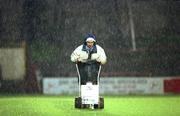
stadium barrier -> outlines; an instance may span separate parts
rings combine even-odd
[[[180,93],[180,78],[174,78],[172,79],[165,79],[164,82],[164,92],[167,93],[176,93],[174,94]]]
[[[168,77],[164,78],[160,77],[153,78],[147,77],[108,77],[104,78],[101,78],[100,83],[100,94],[107,95],[118,95],[141,94],[151,94],[149,95],[156,94],[175,93],[180,93],[180,79],[172,79],[172,77]],[[67,95],[71,95],[78,94],[78,82],[77,78],[73,77],[69,78],[69,77],[54,78],[50,77],[50,78],[47,77],[43,79],[43,92],[44,94],[59,95],[63,94]]]

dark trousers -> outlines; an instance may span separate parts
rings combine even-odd
[[[96,62],[93,62],[81,63],[82,62],[78,63],[79,72],[81,77],[81,85],[85,85],[87,81],[88,82],[92,82],[93,84],[97,84],[97,78],[100,64]]]

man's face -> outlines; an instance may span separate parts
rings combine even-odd
[[[94,44],[94,41],[87,41],[87,46],[90,48],[92,48]]]

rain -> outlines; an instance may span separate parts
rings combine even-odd
[[[11,72],[14,76],[14,72],[9,70],[19,69],[19,76],[23,76],[22,78],[17,75],[17,79],[26,78],[22,81],[17,81],[10,82],[13,88],[17,82],[26,84],[28,89],[24,91],[38,92],[33,88],[37,88],[38,84],[34,84],[38,74],[41,81],[43,77],[73,77],[77,76],[76,68],[70,60],[70,56],[73,50],[83,42],[85,34],[90,32],[95,34],[97,39],[97,43],[103,47],[107,56],[107,64],[102,67],[101,77],[115,77],[119,76],[130,77],[140,77],[144,76],[149,77],[179,76],[180,68],[179,54],[180,50],[180,33],[179,29],[180,25],[179,21],[180,19],[180,2],[177,0],[155,0],[157,1],[149,0],[148,1],[142,0],[1,0],[0,3],[0,74],[1,80],[7,81],[16,80],[15,77],[9,77]],[[23,59],[18,60],[16,56],[11,53],[2,51],[11,48],[25,48],[17,53],[21,54],[23,53],[26,55],[19,58],[24,58],[24,64],[18,63]],[[10,64],[9,60],[14,60],[3,56],[14,57],[15,64]],[[22,69],[17,67],[22,65]],[[24,71],[23,74],[20,70]]]
[[[88,116],[96,115],[101,116],[115,116],[124,115],[133,116],[141,116],[145,115],[152,116],[165,116],[168,114],[172,116],[176,116],[180,115],[180,96],[180,4],[180,0],[0,0],[0,115],[7,116]]]

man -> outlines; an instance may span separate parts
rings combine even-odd
[[[87,34],[84,41],[83,45],[81,45],[75,49],[71,55],[71,60],[72,62],[76,62],[78,65],[79,72],[82,78],[81,79],[81,85],[85,85],[86,83],[90,81],[91,82],[94,84],[97,84],[97,78],[100,64],[105,64],[107,60],[107,58],[103,48],[96,44],[96,39],[94,35],[92,34]]]
[[[100,63],[103,64],[105,64],[107,60],[107,58],[103,48],[96,44],[96,37],[92,34],[87,34],[85,38],[84,43],[85,44],[81,45],[75,49],[71,55],[71,61],[74,62],[80,62],[84,63],[91,60],[95,60]]]

